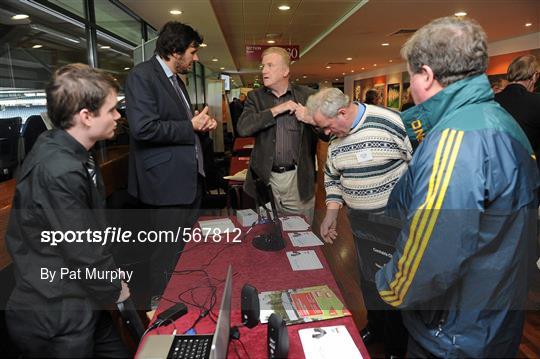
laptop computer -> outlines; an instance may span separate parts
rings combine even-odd
[[[143,348],[137,356],[140,359],[180,359],[185,358],[208,359],[221,359],[227,356],[230,333],[230,322],[232,287],[232,266],[229,265],[220,309],[217,321],[215,333],[211,335],[153,335],[148,337]]]

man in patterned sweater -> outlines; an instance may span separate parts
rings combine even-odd
[[[398,114],[387,109],[357,102],[351,102],[339,89],[330,88],[322,90],[309,98],[306,107],[316,126],[322,129],[326,135],[331,135],[325,171],[326,204],[327,208],[326,215],[321,225],[320,232],[325,242],[332,243],[337,237],[336,225],[339,210],[345,203],[349,209],[348,213],[355,240],[360,267],[362,289],[365,305],[368,312],[368,326],[361,331],[362,337],[367,344],[375,340],[384,338],[386,356],[404,356],[406,348],[407,334],[403,326],[399,312],[394,310],[380,299],[374,283],[375,268],[384,265],[393,251],[393,245],[399,231],[383,224],[374,222],[384,210],[389,196],[394,186],[407,168],[412,155],[412,148],[402,121]]]

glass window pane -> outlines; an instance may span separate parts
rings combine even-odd
[[[49,2],[58,6],[66,10],[83,18],[85,18],[85,16],[84,5],[83,0],[49,0]]]
[[[141,32],[141,23],[126,13],[121,9],[107,0],[95,0],[95,12],[97,25],[121,37],[138,45],[141,44],[142,37]]]
[[[124,83],[128,73],[133,66],[133,53],[134,47],[116,39],[99,31],[97,32],[98,46],[97,51],[99,68],[105,70],[113,75],[118,80],[121,87],[121,94],[123,94]]]
[[[0,2],[0,11],[4,13],[27,14],[29,18],[21,20],[15,20],[9,19],[3,22],[2,37],[0,41],[0,118],[19,116],[25,121],[31,115],[38,114],[45,111],[45,103],[44,90],[51,77],[52,73],[59,67],[69,63],[78,62],[87,63],[85,32],[83,25],[77,26],[19,2]]]

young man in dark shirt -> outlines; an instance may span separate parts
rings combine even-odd
[[[116,109],[118,85],[110,75],[82,64],[70,64],[57,70],[46,90],[48,115],[57,128],[42,134],[23,164],[18,180],[6,236],[7,247],[14,262],[16,285],[7,305],[6,320],[10,337],[26,357],[86,357],[105,356],[124,357],[128,355],[112,325],[110,317],[103,309],[129,298],[129,290],[105,244],[90,242],[86,236],[87,231],[103,231],[106,226],[102,210],[104,206],[104,185],[91,151],[96,141],[113,138],[116,122],[120,117]],[[61,234],[68,240],[53,243],[52,238],[60,239]],[[73,232],[83,241],[71,241]],[[107,278],[99,279],[97,273],[107,274]]]

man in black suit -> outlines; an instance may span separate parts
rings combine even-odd
[[[507,76],[509,83],[504,90],[495,95],[495,100],[513,116],[522,128],[531,144],[536,156],[537,162],[540,169],[540,93],[533,93],[536,83],[540,76],[540,64],[534,55],[524,55],[513,60],[508,69]]]
[[[210,131],[216,128],[217,122],[208,115],[208,106],[199,113],[193,111],[186,87],[179,74],[187,74],[194,61],[198,61],[197,50],[203,39],[191,26],[173,21],[165,24],[160,33],[156,43],[155,57],[138,65],[131,71],[126,80],[126,105],[131,137],[130,150],[128,192],[141,202],[141,207],[148,209],[151,228],[155,230],[174,230],[178,228],[190,228],[196,221],[201,202],[204,176],[203,153],[198,134]],[[169,275],[175,264],[183,248],[183,241],[179,243],[157,243],[150,258],[151,293],[154,297],[161,295],[167,283]]]
[[[316,91],[305,86],[296,85],[289,82],[290,55],[283,49],[278,47],[271,47],[262,52],[262,71],[264,87],[249,92],[244,108],[237,125],[238,135],[242,137],[249,136],[256,136],[255,145],[251,155],[250,166],[244,188],[254,198],[256,193],[253,175],[255,175],[271,186],[279,212],[283,214],[304,214],[310,222],[313,218],[314,202],[315,162],[316,146],[319,134],[314,129],[311,118],[307,114],[304,106],[309,96]]]

